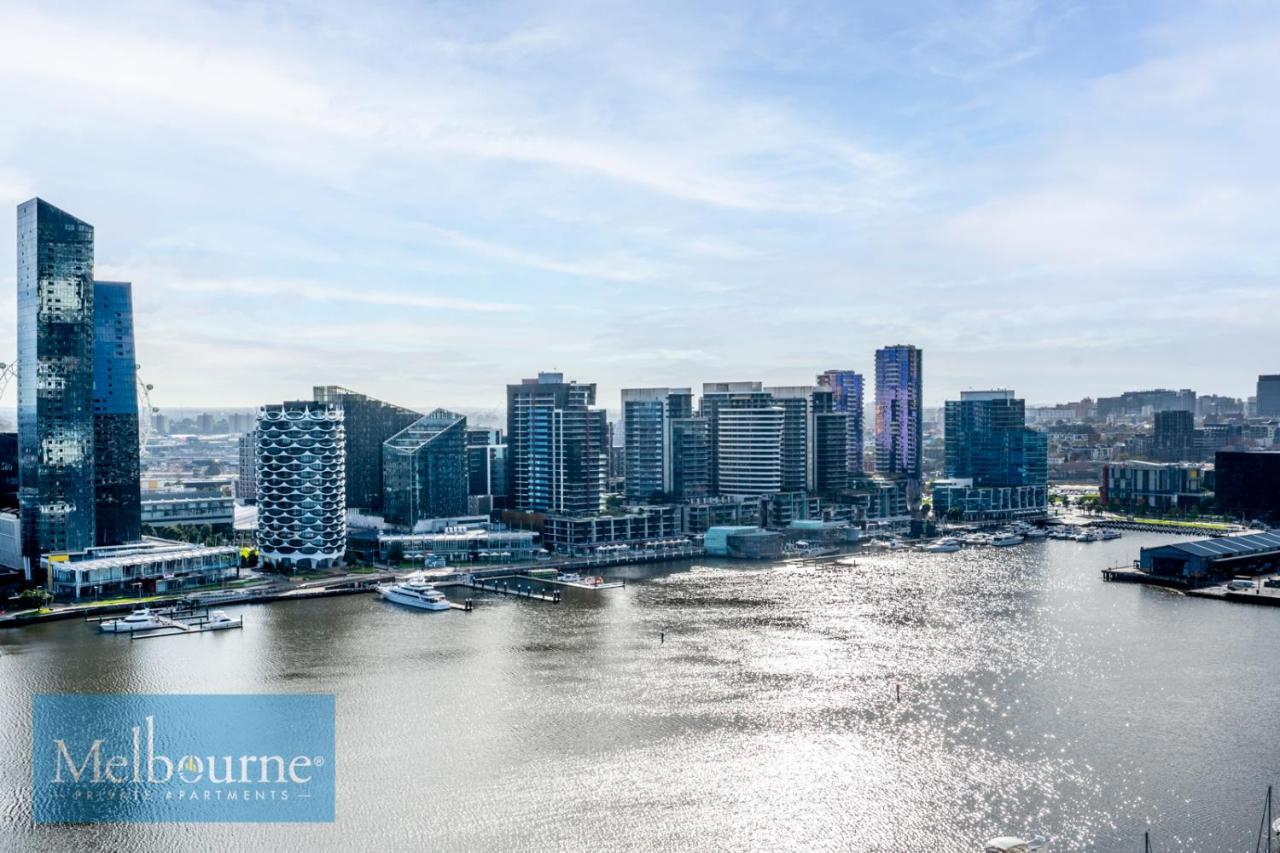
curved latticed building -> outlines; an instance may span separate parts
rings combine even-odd
[[[345,440],[342,408],[331,404],[300,401],[261,407],[258,418],[257,472],[258,544],[262,559],[278,567],[301,570],[330,568],[341,563],[346,551]]]

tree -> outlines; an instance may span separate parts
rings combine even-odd
[[[398,566],[403,562],[405,557],[402,543],[398,541],[393,541],[389,546],[387,552],[387,562],[392,566]]]
[[[963,520],[963,511],[958,507],[950,507],[945,514],[948,521],[957,522]]]

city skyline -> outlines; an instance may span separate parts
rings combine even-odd
[[[1280,306],[1267,222],[1275,220],[1274,111],[1267,108],[1280,71],[1270,49],[1280,28],[1264,8],[1184,5],[1057,11],[1029,3],[739,16],[726,28],[716,9],[653,8],[616,14],[557,5],[483,13],[384,7],[377,11],[148,8],[146,30],[130,29],[128,4],[67,15],[32,7],[0,10],[0,85],[12,117],[1,131],[0,195],[15,206],[36,194],[102,231],[97,275],[134,282],[139,363],[160,405],[251,406],[332,382],[408,406],[499,407],[503,386],[536,366],[596,381],[603,406],[615,409],[621,387],[683,387],[752,376],[768,386],[797,384],[832,366],[871,375],[873,350],[905,339],[932,353],[925,405],[936,406],[967,388],[1016,387],[1032,406],[1161,385],[1248,397],[1258,373],[1274,373],[1266,321]],[[1177,360],[1166,358],[1165,330],[1192,327]],[[0,287],[14,287],[12,247],[0,242]],[[1,300],[0,330],[13,327],[13,300]],[[0,360],[16,350],[6,330]]]

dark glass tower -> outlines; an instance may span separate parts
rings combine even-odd
[[[984,487],[1018,486],[1025,484],[1027,430],[1025,426],[1025,405],[1022,399],[1015,398],[1012,390],[963,392],[960,401],[947,401],[945,407],[945,473],[948,478],[971,478],[975,486]]]
[[[375,399],[339,386],[316,386],[313,390],[314,402],[339,405],[343,411],[345,435],[346,503],[347,507],[381,512],[383,505],[383,443],[421,417],[421,413]]]
[[[20,500],[23,531],[23,551],[35,570],[40,553],[78,551],[95,545],[94,419],[93,415],[94,361],[93,227],[36,197],[17,207],[18,400]]]
[[[468,479],[465,417],[442,409],[437,409],[399,432],[384,443],[384,513],[387,521],[407,527],[427,519],[459,517],[467,512]]]
[[[141,522],[138,407],[131,283],[96,281],[93,288],[94,304],[94,325],[93,402],[96,538],[97,545],[117,545],[140,540]]]

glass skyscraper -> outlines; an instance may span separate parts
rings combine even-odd
[[[459,517],[467,513],[468,481],[466,435],[466,417],[442,409],[438,409],[416,421],[386,441],[383,447],[384,515],[388,522],[408,527],[426,519]]]
[[[314,386],[313,397],[317,403],[335,404],[342,408],[344,418],[346,481],[346,502],[349,507],[369,510],[375,513],[382,511],[383,491],[383,444],[390,438],[420,418],[423,414],[338,386]]]
[[[23,532],[23,553],[37,567],[39,553],[81,551],[96,543],[96,514],[94,460],[94,227],[36,197],[20,205],[17,212],[18,406],[20,501]]]
[[[96,544],[117,545],[138,541],[141,536],[141,518],[138,405],[131,283],[94,281],[93,394],[94,458],[96,505]]]
[[[875,430],[876,472],[882,475],[901,475],[918,484],[922,473],[922,351],[911,345],[896,345],[877,350],[875,359],[876,379]]]
[[[975,486],[1018,486],[1024,484],[1026,431],[1024,400],[1015,398],[1011,390],[962,392],[960,401],[947,401],[945,405],[945,477],[972,479]]]

